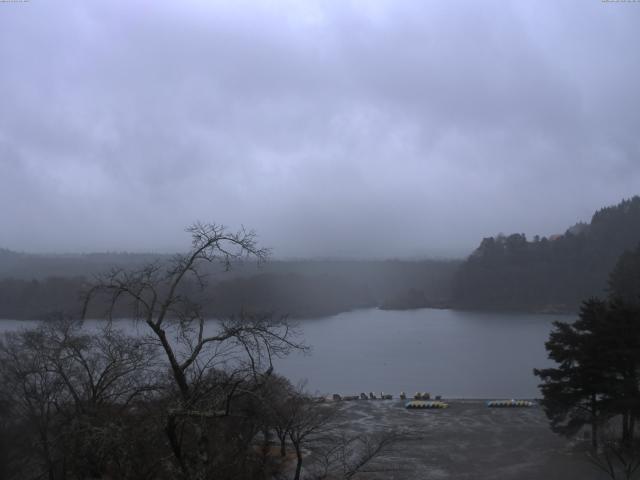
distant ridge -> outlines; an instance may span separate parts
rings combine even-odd
[[[450,298],[451,278],[460,262],[432,260],[411,261],[337,260],[309,260],[287,261],[276,260],[257,267],[254,261],[237,264],[227,273],[221,264],[206,265],[202,271],[208,275],[209,286],[204,295],[212,301],[207,303],[206,314],[213,317],[233,315],[241,311],[260,311],[300,318],[325,316],[357,308],[379,307],[387,299],[417,291],[421,298]],[[63,255],[35,255],[10,253],[0,254],[0,318],[19,319],[42,319],[57,311],[74,316],[81,310],[79,294],[94,275],[116,268],[134,269],[150,261],[164,262],[169,256],[146,254],[122,254],[118,253]],[[89,315],[99,316],[103,313],[99,308]],[[185,288],[197,287],[186,282]]]

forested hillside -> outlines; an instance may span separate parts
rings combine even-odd
[[[640,197],[636,196],[617,205],[601,209],[594,214],[590,223],[578,223],[561,235],[540,238],[536,236],[531,242],[522,234],[484,238],[480,245],[461,266],[454,279],[453,286],[453,305],[459,308],[504,309],[541,311],[577,311],[579,304],[584,298],[605,293],[609,273],[622,253],[636,247],[640,241]]]

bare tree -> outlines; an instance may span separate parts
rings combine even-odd
[[[277,375],[273,375],[269,380],[263,393],[263,401],[265,408],[265,415],[268,428],[273,429],[278,440],[279,446],[279,454],[283,459],[286,455],[286,445],[289,432],[295,419],[293,410],[291,406],[292,399],[298,395],[299,389],[294,388],[288,380]]]
[[[640,477],[640,442],[636,440],[634,441],[623,441],[620,437],[620,432],[613,427],[611,421],[600,426],[599,431],[598,447],[590,450],[587,454],[589,461],[600,470],[613,480],[623,479],[628,480]]]
[[[376,462],[382,456],[390,452],[395,445],[405,437],[406,433],[392,429],[364,434],[345,434],[344,419],[339,404],[319,402],[305,394],[303,384],[294,388],[286,380],[275,377],[270,389],[264,398],[269,426],[274,429],[279,440],[280,455],[283,459],[286,454],[286,440],[289,439],[296,455],[296,464],[293,477],[297,480],[304,474],[306,478],[317,480],[336,478],[350,479],[359,474],[397,471],[398,469],[387,464],[382,465]]]
[[[45,476],[51,480],[66,477],[68,472],[86,469],[94,473],[103,470],[115,453],[109,446],[115,445],[114,424],[124,419],[123,413],[136,400],[155,389],[150,372],[154,358],[154,348],[107,326],[92,334],[82,331],[80,323],[65,319],[46,322],[36,329],[6,334],[0,344],[0,383],[2,387],[2,397],[10,409],[11,422],[20,433],[14,445],[13,470],[17,478]]]
[[[203,308],[206,300],[202,297],[207,283],[205,266],[218,261],[228,270],[235,261],[250,257],[260,262],[266,260],[268,251],[257,246],[255,232],[248,231],[231,232],[222,225],[196,223],[187,229],[192,238],[191,250],[184,255],[177,255],[166,265],[155,263],[130,271],[118,269],[100,277],[87,289],[83,312],[84,318],[92,301],[100,296],[107,299],[107,315],[110,319],[123,303],[129,310],[129,316],[145,324],[151,336],[161,347],[178,394],[178,402],[167,412],[165,429],[175,460],[185,478],[202,478],[211,468],[212,456],[210,438],[214,419],[231,415],[231,399],[238,395],[253,395],[263,376],[273,371],[272,358],[288,354],[292,349],[304,348],[296,339],[296,333],[285,319],[274,319],[269,315],[242,315],[208,324]],[[225,370],[224,382],[217,382],[222,377],[214,372]]]
[[[299,392],[298,394],[290,397],[287,402],[290,419],[288,427],[288,435],[296,454],[296,466],[294,480],[299,480],[301,475],[303,460],[303,449],[311,443],[327,437],[334,427],[331,424],[331,420],[336,416],[336,409],[334,405],[323,403],[316,403],[310,398]]]
[[[341,443],[342,446],[340,456],[343,475],[345,479],[350,479],[360,473],[365,473],[384,472],[390,470],[388,466],[382,467],[374,465],[375,460],[387,452],[398,442],[401,437],[399,433],[392,430],[381,432],[365,435],[358,435],[349,439],[345,442]]]
[[[323,480],[331,478],[351,479],[360,474],[386,473],[399,470],[395,467],[377,462],[382,456],[391,452],[394,446],[404,438],[404,434],[394,430],[388,430],[363,434],[346,435],[341,428],[337,426],[333,434],[326,443],[325,447],[316,453],[314,467],[311,477],[315,480]]]
[[[25,333],[21,334],[13,333],[7,334],[0,345],[0,383],[5,401],[10,410],[4,413],[10,414],[6,421],[16,430],[21,429],[22,434],[13,440],[10,471],[16,475],[35,476],[40,474],[52,480],[56,478],[56,466],[58,455],[55,451],[56,432],[54,428],[59,404],[63,405],[72,400],[63,387],[63,383],[59,377],[52,373],[40,351],[41,342],[39,336]]]

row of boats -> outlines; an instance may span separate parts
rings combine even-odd
[[[409,409],[443,409],[448,408],[448,404],[442,401],[441,396],[437,395],[433,400],[429,392],[416,392],[411,400],[405,403],[405,407]],[[335,401],[372,400],[393,400],[393,395],[382,392],[378,395],[370,391],[368,394],[364,393],[357,395],[342,396],[334,393],[331,400]],[[490,408],[530,408],[536,405],[533,401],[523,400],[509,399],[511,400],[491,400],[486,402],[486,406]],[[407,395],[402,391],[400,395],[400,400],[407,401]],[[320,398],[319,401],[324,401],[324,398]]]
[[[525,400],[518,400],[513,399],[509,400],[497,400],[489,401],[485,404],[490,408],[527,408],[534,407],[536,403]],[[421,400],[411,400],[404,405],[408,409],[443,409],[448,408],[448,404],[439,400],[435,401]]]
[[[431,401],[417,400],[413,400],[406,403],[405,406],[408,409],[443,409],[448,408],[449,405],[447,403],[440,401]]]

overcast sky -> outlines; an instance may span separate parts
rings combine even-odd
[[[184,227],[197,219],[256,229],[262,244],[274,248],[274,256],[391,257],[461,256],[469,253],[483,236],[515,232],[546,235],[561,232],[579,220],[589,220],[594,210],[640,192],[640,3],[609,3],[598,0],[468,1],[281,0],[265,1],[35,1],[0,4],[0,247],[31,252],[128,250],[178,251],[189,246]]]

